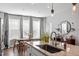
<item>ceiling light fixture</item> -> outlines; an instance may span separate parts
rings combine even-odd
[[[77,3],[72,3],[73,6],[72,7],[73,14],[76,12],[77,8]]]
[[[52,4],[51,15],[52,17],[54,13],[53,4],[53,2]]]

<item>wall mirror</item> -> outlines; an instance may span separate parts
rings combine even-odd
[[[71,26],[70,22],[66,21],[62,21],[59,25],[59,26],[57,30],[60,31],[61,34],[64,35],[68,34],[71,30]]]

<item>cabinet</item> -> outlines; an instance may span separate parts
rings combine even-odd
[[[69,44],[75,45],[75,39],[73,38],[66,38],[66,42]],[[64,42],[63,38],[57,37],[57,39],[56,37],[57,41],[62,42]]]
[[[34,56],[46,56],[44,54],[33,47],[31,47],[31,55]]]
[[[75,45],[75,39],[67,39],[67,43],[74,45]]]
[[[27,56],[46,56],[41,52],[39,51],[35,48],[29,45],[26,46],[28,46],[27,49]]]
[[[30,56],[31,54],[31,46],[29,45],[27,45],[27,56]]]

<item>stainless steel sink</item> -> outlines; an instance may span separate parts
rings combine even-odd
[[[36,45],[39,47],[42,49],[43,49],[51,53],[54,53],[59,52],[64,50],[62,49],[51,46],[47,44],[43,44],[45,45]]]

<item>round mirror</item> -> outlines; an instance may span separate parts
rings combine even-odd
[[[61,22],[59,26],[59,30],[61,33],[61,34],[65,35],[69,33],[71,30],[71,26],[70,22],[66,21],[62,21],[64,22]]]

